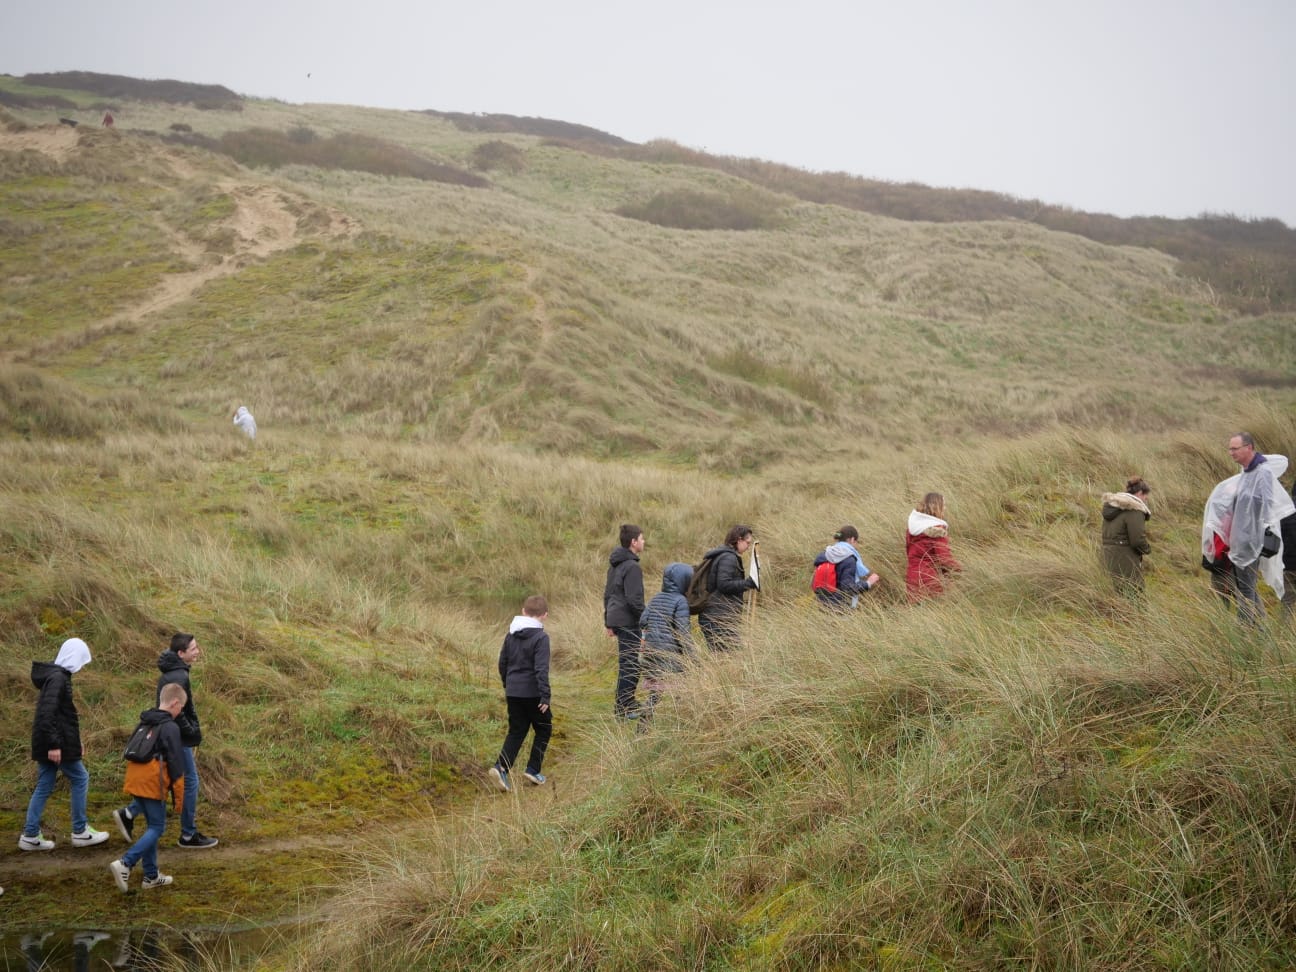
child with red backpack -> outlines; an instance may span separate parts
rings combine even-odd
[[[876,587],[881,577],[864,563],[855,546],[859,538],[858,530],[852,525],[846,524],[834,534],[834,542],[816,557],[812,588],[821,605],[828,610],[844,612],[858,605],[859,595]]]

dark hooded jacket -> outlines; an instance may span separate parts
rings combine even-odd
[[[519,616],[514,622],[502,645],[498,661],[498,667],[506,697],[532,699],[538,699],[540,704],[549,705],[551,696],[549,678],[550,652],[550,641],[547,632],[541,627],[518,627]]]
[[[184,793],[184,768],[183,746],[177,726],[168,711],[158,708],[140,712],[140,723],[160,726],[157,738],[157,756],[145,764],[127,760],[123,792],[136,797],[165,801],[167,794],[171,793],[174,805],[182,805]]]
[[[157,695],[159,703],[162,689],[165,684],[172,683],[179,684],[186,690],[187,696],[183,709],[175,720],[180,732],[180,738],[183,746],[192,748],[200,745],[202,740],[201,726],[196,712],[190,680],[190,667],[174,652],[168,649],[159,656],[157,666],[161,672],[157,685]]]
[[[708,550],[703,559],[712,559],[707,585],[712,594],[700,614],[716,619],[727,619],[742,614],[744,592],[755,587],[754,582],[745,576],[741,557],[735,548],[727,545]]]
[[[652,598],[640,617],[639,625],[646,645],[656,650],[679,653],[692,652],[691,624],[688,602],[685,594],[694,569],[690,565],[682,563],[672,563],[663,570],[662,590]]]
[[[616,546],[610,555],[604,594],[605,616],[605,626],[609,628],[635,629],[645,606],[643,577],[639,557],[626,547]]]
[[[72,672],[51,662],[32,662],[31,680],[39,692],[31,738],[32,758],[40,763],[48,763],[48,751],[56,749],[61,750],[61,760],[66,763],[82,760],[83,748],[79,732],[79,720],[72,696]]]

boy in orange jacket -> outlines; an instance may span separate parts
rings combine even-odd
[[[183,802],[185,764],[179,729],[174,721],[185,705],[187,694],[182,686],[172,683],[164,685],[160,693],[158,708],[141,712],[140,722],[159,726],[154,760],[147,763],[127,762],[124,792],[134,797],[129,815],[117,810],[113,815],[124,837],[130,841],[134,820],[141,813],[147,823],[146,831],[121,858],[107,865],[119,889],[128,892],[130,871],[137,862],[143,862],[143,888],[148,889],[173,884],[173,877],[160,873],[157,863],[157,846],[166,828],[166,796],[171,794],[173,809]]]

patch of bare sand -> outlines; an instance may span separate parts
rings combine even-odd
[[[60,163],[65,162],[77,147],[78,136],[75,127],[62,125],[36,128],[16,132],[0,129],[0,151],[20,152],[26,150],[36,151],[52,157]]]

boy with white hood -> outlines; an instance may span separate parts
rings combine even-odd
[[[524,777],[532,785],[543,785],[547,778],[540,772],[552,731],[549,676],[550,642],[542,624],[547,617],[547,600],[541,595],[532,595],[524,602],[522,614],[514,617],[500,651],[498,669],[506,694],[509,728],[498,758],[487,773],[500,790],[507,792],[511,789],[509,775],[528,731],[535,731]]]
[[[109,834],[89,827],[87,816],[88,772],[82,762],[84,753],[79,732],[79,720],[72,696],[72,676],[91,662],[91,654],[86,642],[78,638],[69,638],[63,643],[53,663],[32,662],[31,679],[39,692],[32,732],[32,757],[38,764],[37,783],[29,804],[24,829],[17,843],[21,851],[48,851],[54,849],[55,842],[44,837],[41,828],[43,811],[61,770],[71,786],[71,843],[74,848],[94,846],[105,841]]]

